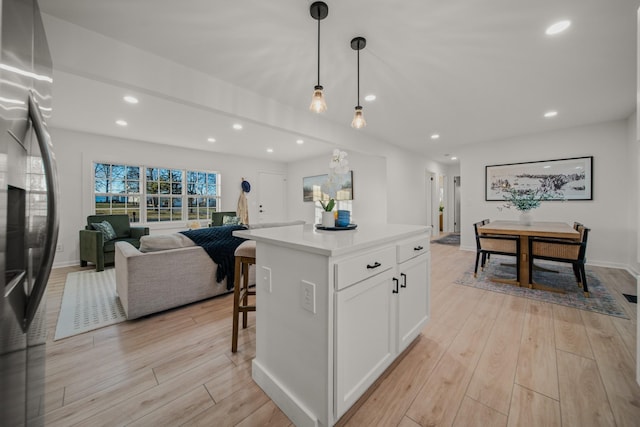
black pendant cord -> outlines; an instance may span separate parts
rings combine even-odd
[[[357,52],[357,106],[360,106],[359,97],[360,93],[359,88],[360,85],[359,80],[359,55],[360,49],[358,49]]]
[[[318,61],[317,78],[317,86],[320,86],[320,19],[317,20],[318,24],[318,30],[317,45],[318,43],[317,50]]]

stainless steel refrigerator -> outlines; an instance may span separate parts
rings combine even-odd
[[[45,346],[46,339],[44,302],[46,288],[57,242],[58,228],[57,202],[58,186],[56,167],[51,141],[45,122],[51,113],[52,64],[38,5],[36,0],[0,0],[1,25],[0,30],[0,279],[3,291],[0,309],[0,426],[43,425]]]

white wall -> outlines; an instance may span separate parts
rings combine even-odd
[[[627,226],[630,232],[630,238],[627,243],[628,259],[631,270],[640,274],[640,234],[639,230],[640,224],[640,213],[639,209],[640,201],[640,142],[637,138],[636,119],[636,114],[633,114],[627,122],[627,140],[626,167],[629,172],[629,185],[626,192],[629,199],[629,207],[627,217]]]
[[[502,202],[485,202],[485,166],[489,165],[586,156],[593,156],[593,201],[543,202],[542,206],[533,212],[534,220],[549,221],[582,222],[591,229],[587,254],[588,263],[621,268],[630,268],[629,240],[636,241],[637,227],[630,224],[629,217],[636,203],[631,202],[639,190],[635,178],[639,167],[628,159],[629,151],[628,120],[610,122],[468,146],[461,150],[462,207],[461,212],[461,242],[464,249],[475,250],[473,223],[483,218],[513,220],[518,218],[516,210],[503,209],[501,213],[497,208]]]
[[[399,149],[395,146],[389,145],[385,151],[380,153],[387,158],[387,186],[388,192],[387,219],[389,223],[428,225],[426,193],[426,172],[432,172],[438,175],[445,175],[447,168],[443,165],[411,152]],[[438,206],[434,204],[433,209],[437,211]]]
[[[86,223],[86,217],[92,213],[92,161],[102,161],[163,167],[188,168],[221,172],[221,210],[236,210],[242,176],[252,183],[252,190],[247,196],[249,203],[250,221],[257,220],[258,172],[276,172],[286,174],[286,164],[282,163],[195,150],[96,135],[52,128],[50,129],[60,178],[60,204],[61,208],[59,242],[63,247],[63,251],[55,254],[54,267],[79,264],[79,251],[78,232]],[[175,225],[168,229],[166,224],[151,223],[151,233],[164,233],[176,230]]]
[[[353,189],[354,199],[352,203],[352,223],[385,223],[387,219],[387,171],[386,160],[382,157],[368,155],[356,152],[348,151],[349,166],[353,172]],[[328,167],[332,152],[327,152],[326,156],[317,157],[310,159],[288,164],[287,198],[289,207],[288,212],[289,219],[303,219],[308,223],[314,223],[315,203],[302,201],[302,177],[326,174],[330,171]]]

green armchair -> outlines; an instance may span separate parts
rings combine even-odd
[[[236,212],[234,211],[227,211],[223,212],[212,212],[212,218],[211,225],[214,226],[219,226],[223,225],[223,217],[226,216],[236,216]]]
[[[104,271],[104,264],[113,264],[115,256],[115,242],[120,241],[125,241],[130,243],[138,249],[140,245],[140,237],[149,234],[149,227],[131,227],[129,221],[129,216],[125,214],[121,215],[92,215],[87,217],[87,224],[84,230],[79,230],[80,246],[80,264],[84,267],[89,262],[96,264],[96,271]],[[117,236],[113,239],[105,241],[102,232],[91,227],[93,223],[100,223],[108,220]]]

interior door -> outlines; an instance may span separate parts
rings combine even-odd
[[[259,176],[258,201],[259,199],[258,214],[258,223],[279,222],[286,220],[286,198],[285,193],[286,175],[277,173],[265,172],[260,172]]]

